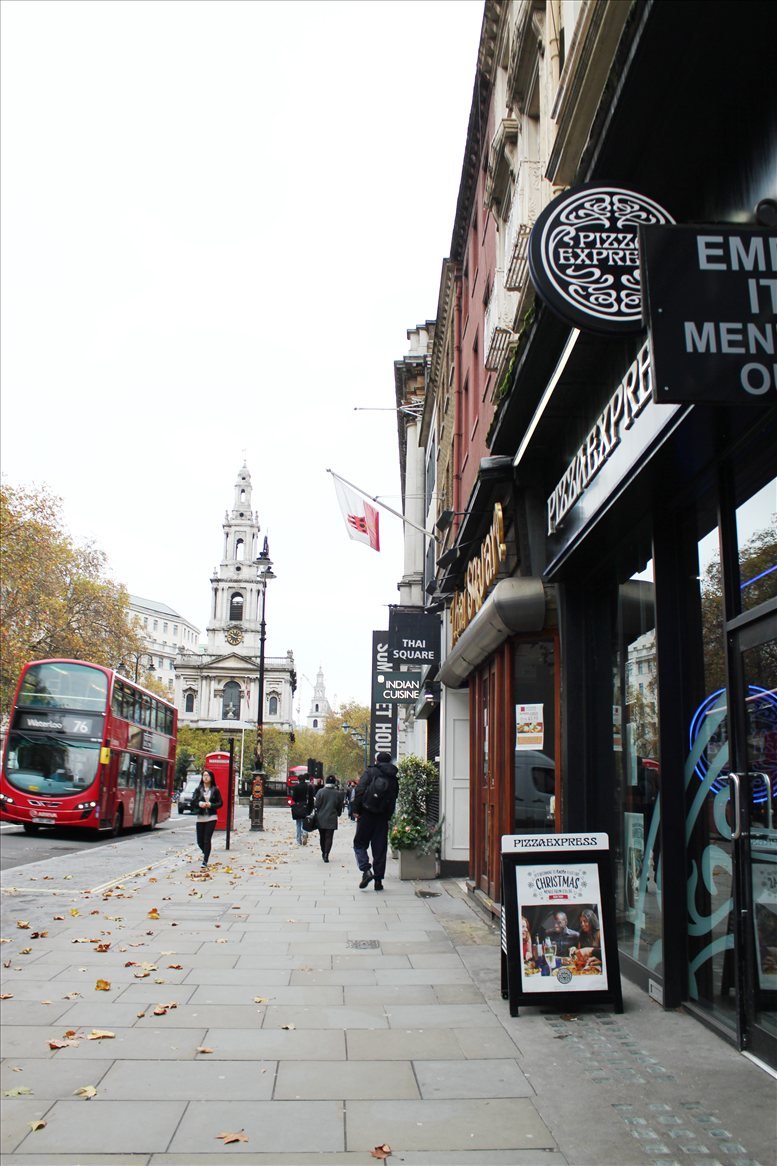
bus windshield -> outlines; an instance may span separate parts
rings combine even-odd
[[[63,662],[45,662],[30,666],[26,672],[18,696],[17,707],[38,708],[55,708],[97,713],[105,712],[107,704],[108,678],[102,671],[82,664]]]
[[[100,759],[100,743],[80,741],[44,733],[29,735],[13,729],[9,734],[4,775],[17,790],[51,796],[62,796],[85,792],[96,778]]]

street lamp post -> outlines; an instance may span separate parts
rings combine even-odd
[[[263,790],[264,774],[263,751],[264,697],[266,623],[265,617],[267,584],[276,577],[272,570],[272,562],[269,555],[268,541],[265,537],[263,548],[256,561],[257,575],[261,593],[260,631],[259,678],[256,741],[250,811],[251,829],[263,829]]]
[[[364,769],[367,769],[369,762],[369,724],[367,723],[360,728],[356,728],[344,722],[341,727],[343,731],[349,733],[358,743],[362,745],[364,754]]]

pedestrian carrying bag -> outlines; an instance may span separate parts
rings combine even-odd
[[[305,832],[309,833],[318,829],[317,811],[315,809],[303,819],[303,828]]]
[[[362,808],[376,814],[389,814],[392,809],[392,798],[389,780],[379,769],[371,769],[370,778],[366,784],[362,798]]]
[[[293,820],[297,820],[301,818],[305,818],[307,815],[307,809],[304,803],[300,802],[298,803],[293,803],[291,807],[291,816]]]

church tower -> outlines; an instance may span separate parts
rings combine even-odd
[[[319,732],[323,732],[327,717],[333,712],[327,699],[326,694],[322,669],[319,667],[309,713],[306,722],[307,727]]]
[[[230,735],[256,727],[259,709],[263,585],[272,588],[273,584],[260,582],[256,559],[268,550],[266,537],[261,543],[258,515],[252,508],[252,486],[250,473],[244,461],[235,481],[232,509],[227,511],[222,524],[221,561],[210,579],[211,595],[206,650],[197,653],[180,651],[175,663],[175,691],[180,723],[203,729],[218,730]],[[284,657],[264,657],[264,675],[262,724],[290,733],[293,729],[293,697],[297,682],[293,652],[289,650]]]
[[[257,513],[252,510],[252,489],[250,472],[244,462],[235,483],[232,510],[226,512],[222,526],[223,534],[221,562],[211,578],[211,611],[207,626],[208,652],[224,652],[237,647],[241,653],[256,654],[260,649],[260,621],[261,587],[258,581],[255,561],[259,553],[260,526]]]

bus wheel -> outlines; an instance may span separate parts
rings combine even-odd
[[[28,823],[23,824],[24,833],[32,835],[37,833],[39,829],[39,825],[34,823]]]
[[[123,809],[120,805],[116,810],[110,833],[112,837],[116,837],[121,833],[123,825]]]
[[[158,823],[158,809],[156,805],[155,805],[152,810],[150,822],[150,829],[153,830],[155,829]]]

